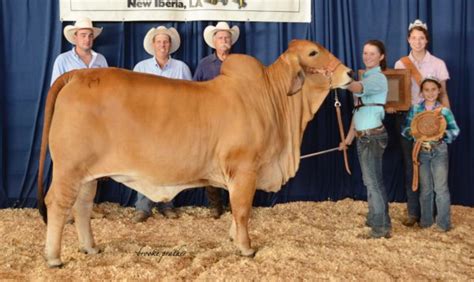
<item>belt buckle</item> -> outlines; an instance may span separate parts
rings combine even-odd
[[[422,148],[426,151],[431,151],[433,147],[431,143],[422,143]]]
[[[356,137],[360,138],[361,137],[365,136],[366,134],[366,130],[362,130],[360,131],[356,131]]]

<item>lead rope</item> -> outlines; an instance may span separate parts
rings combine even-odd
[[[335,101],[334,106],[335,106],[338,123],[339,133],[341,138],[341,142],[345,142],[345,136],[342,121],[341,109],[340,111],[341,104],[338,98],[337,89],[335,89],[334,96]],[[314,153],[304,155],[299,158],[302,159],[327,153],[339,150],[339,147],[329,149],[325,150]],[[344,146],[343,152],[345,168],[348,174],[351,175],[350,167],[349,167],[347,151],[347,146]]]
[[[338,98],[337,88],[336,90],[335,88],[334,97],[335,101],[334,106],[335,106],[338,123],[339,132],[341,140],[341,142],[345,142],[345,137],[342,120],[341,109],[340,111],[341,104]],[[351,171],[349,165],[347,151],[347,146],[344,146],[343,151],[344,160],[345,168],[348,174],[351,175]]]
[[[419,152],[420,152],[423,141],[419,140],[418,139],[413,147],[412,153],[413,171],[412,187],[412,191],[416,192],[418,190],[419,174],[419,167],[420,163],[418,159]]]

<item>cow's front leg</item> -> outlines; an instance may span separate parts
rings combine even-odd
[[[248,223],[250,216],[255,191],[256,175],[254,172],[241,172],[235,174],[233,181],[229,184],[229,193],[232,211],[234,228],[231,225],[230,234],[231,237],[243,256],[252,256],[255,254],[255,250],[251,248],[251,242],[248,233]]]
[[[91,218],[93,206],[93,200],[95,196],[97,187],[97,181],[91,181],[81,186],[79,192],[77,199],[73,207],[73,210],[78,237],[80,244],[80,251],[81,251],[87,254],[96,254],[100,251],[95,247],[95,245],[91,228]]]
[[[46,197],[45,201],[47,208],[47,218],[48,218],[46,239],[45,252],[45,258],[49,267],[61,267],[62,263],[60,256],[62,235],[64,227],[72,206],[75,201],[77,194],[76,187],[62,183],[59,181],[55,181],[53,175],[53,181]]]

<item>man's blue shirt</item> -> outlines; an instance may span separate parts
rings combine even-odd
[[[193,80],[198,81],[205,81],[210,80],[214,78],[220,74],[220,70],[221,68],[222,62],[217,56],[215,53],[212,54],[205,57],[200,61],[194,74]]]
[[[157,62],[155,57],[151,57],[153,58],[146,59],[137,63],[133,70],[133,71],[152,74],[169,78],[183,79],[187,80],[191,80],[192,76],[190,70],[187,65],[183,62],[179,60],[174,59],[170,57],[168,61],[162,69]]]
[[[81,60],[79,56],[76,52],[74,47],[70,51],[60,54],[56,59],[54,63],[52,75],[50,84],[52,85],[57,78],[63,74],[69,71],[77,69],[91,68],[95,68],[108,67],[107,61],[103,55],[92,50],[92,59],[88,66]]]

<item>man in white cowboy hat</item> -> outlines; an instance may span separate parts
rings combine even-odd
[[[180,37],[176,29],[172,27],[168,28],[160,25],[159,27],[150,29],[147,33],[144,40],[144,50],[153,57],[139,62],[134,68],[134,71],[158,75],[170,78],[192,80],[191,71],[185,63],[177,59],[171,58],[170,54],[174,53],[180,46]],[[149,199],[141,193],[137,193],[137,199],[135,204],[136,210],[135,214],[132,220],[135,222],[142,222],[151,216],[151,212],[154,202]],[[174,211],[172,201],[158,203],[158,209],[161,214],[168,218],[178,218],[177,214]]]
[[[214,53],[203,58],[198,65],[193,78],[196,81],[205,81],[210,80],[219,75],[222,63],[230,54],[232,45],[238,40],[240,31],[238,26],[233,26],[231,29],[227,22],[218,22],[216,26],[210,25],[205,28],[204,33],[204,39],[208,46],[216,50]],[[206,188],[212,216],[217,219],[221,216],[224,210],[221,195],[221,189],[208,186]]]
[[[51,80],[51,86],[57,78],[64,73],[76,69],[109,67],[104,56],[92,50],[94,39],[101,34],[102,28],[93,27],[92,21],[86,17],[76,21],[74,25],[67,25],[63,31],[65,37],[73,46],[72,50],[61,54],[55,59]]]
[[[231,29],[226,22],[218,22],[216,26],[210,25],[205,28],[204,33],[204,39],[208,46],[215,49],[215,53],[203,58],[199,63],[195,72],[193,79],[197,81],[206,81],[212,79],[218,75],[219,75],[222,63],[227,57],[230,54],[232,45],[238,40],[240,31],[238,26],[233,26]]]
[[[171,58],[170,54],[174,53],[180,46],[180,37],[176,29],[172,27],[168,28],[164,26],[158,26],[160,27],[150,29],[147,33],[144,39],[144,50],[153,57],[141,61],[134,67],[134,71],[153,74],[170,78],[191,80],[192,78],[189,67],[183,62],[179,60]]]

